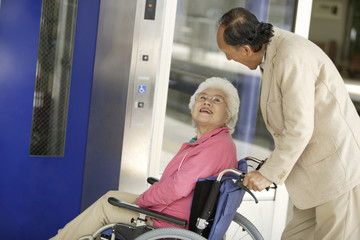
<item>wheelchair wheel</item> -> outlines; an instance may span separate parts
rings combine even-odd
[[[137,238],[134,240],[158,240],[162,239],[181,240],[206,240],[205,238],[191,231],[183,229],[177,228],[161,228],[148,232],[141,235]]]
[[[240,214],[236,213],[231,224],[230,225],[226,233],[226,240],[248,239],[259,240],[263,240],[262,236],[256,227],[246,218]]]

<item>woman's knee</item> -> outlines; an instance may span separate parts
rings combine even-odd
[[[109,198],[112,197],[117,197],[117,191],[110,190],[112,191],[109,191],[103,195],[103,196],[99,198],[96,204],[96,205],[100,206],[107,206],[111,204],[108,201]],[[102,208],[104,207],[100,207]]]

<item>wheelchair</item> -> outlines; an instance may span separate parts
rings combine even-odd
[[[238,169],[224,169],[218,176],[214,176],[203,179],[199,179],[196,185],[193,198],[189,222],[153,211],[141,208],[136,205],[124,202],[112,197],[108,198],[109,203],[115,206],[128,209],[140,213],[139,219],[133,219],[137,224],[136,226],[120,223],[114,223],[106,225],[96,231],[93,235],[81,237],[79,240],[127,240],[171,239],[202,240],[206,239],[213,240],[221,240],[226,233],[226,240],[233,239],[246,239],[263,240],[262,235],[250,221],[236,211],[239,207],[242,201],[245,191],[249,193],[258,204],[258,201],[251,191],[248,190],[243,184],[243,180],[247,171],[247,161],[252,161],[258,163],[258,170],[264,161],[252,157],[248,157],[238,161]],[[146,225],[146,221],[145,216],[165,221],[183,228],[156,228]],[[148,182],[151,184],[157,181],[153,178],[148,178]],[[190,230],[184,229],[188,225]]]

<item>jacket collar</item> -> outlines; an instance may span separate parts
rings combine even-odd
[[[262,79],[261,96],[260,103],[261,111],[266,125],[267,123],[267,117],[266,104],[268,100],[269,95],[270,87],[272,83],[273,79],[272,80],[273,74],[273,67],[276,56],[277,50],[277,46],[278,40],[280,33],[282,30],[278,28],[274,27],[273,26],[274,31],[274,35],[271,40],[267,47],[267,53],[266,58],[264,64],[264,71],[262,75]]]

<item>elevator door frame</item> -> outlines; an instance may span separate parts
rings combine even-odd
[[[139,194],[146,190],[147,186],[146,180],[147,176],[158,176],[163,128],[165,116],[170,67],[172,42],[175,22],[176,1],[159,0],[155,1],[138,0],[129,2],[125,0],[101,0],[100,6],[99,22],[91,101],[82,199],[82,206],[83,210],[96,200],[107,191],[118,189],[122,191]],[[155,11],[155,19],[145,19],[146,11]],[[150,1],[155,8],[150,10]]]

